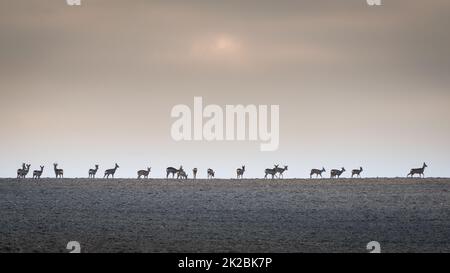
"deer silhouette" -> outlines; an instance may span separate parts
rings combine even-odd
[[[329,177],[334,178],[340,178],[341,175],[346,171],[344,167],[343,166],[341,170],[339,170],[335,169],[331,170],[331,176]]]
[[[26,163],[22,163],[22,167],[21,168],[17,170],[17,178],[21,178],[21,174],[25,171],[23,170],[26,170]]]
[[[58,164],[56,163],[54,163],[54,167],[55,177],[58,178],[63,178],[64,171],[62,170],[64,169],[58,169]]]
[[[275,169],[278,174],[279,174],[279,178],[284,178],[283,173],[288,170],[288,166],[285,165],[284,168],[279,168],[278,165],[275,165]]]
[[[180,168],[177,175],[177,179],[188,179],[188,176],[185,171],[181,168]]]
[[[210,179],[214,178],[215,174],[214,170],[210,168],[207,170],[207,178]]]
[[[29,164],[24,164],[23,167],[23,169],[19,169],[18,172],[18,177],[16,178],[26,178],[27,174],[28,175],[31,165]]]
[[[274,165],[274,168],[272,169],[269,168],[265,169],[265,177],[263,178],[267,179],[267,176],[270,175],[272,176],[272,179],[274,179],[275,175],[276,177],[278,165]]]
[[[44,167],[45,166],[40,166],[40,170],[34,170],[33,173],[33,179],[40,179],[43,173]]]
[[[147,170],[140,170],[137,172],[138,176],[138,179],[142,179],[140,178],[143,177],[147,179],[148,179],[148,177],[151,171],[151,167],[148,167]]]
[[[352,177],[351,175],[352,179],[356,174],[357,177],[361,177],[361,173],[363,172],[363,168],[361,166],[360,169],[356,169],[352,170]]]
[[[166,168],[166,179],[168,179],[170,173],[171,175],[172,173],[172,177],[173,179],[176,173],[178,178],[179,171],[183,170],[182,166],[180,166],[180,169],[177,169],[173,167],[170,167]]]
[[[97,172],[99,168],[99,165],[95,165],[95,168],[94,169],[90,169],[89,172],[89,178],[95,178]]]
[[[409,177],[410,175],[411,179],[415,174],[419,174],[419,177],[421,177],[425,178],[424,172],[426,167],[428,167],[426,163],[423,163],[423,164],[422,168],[417,168],[411,169],[409,174],[406,176]]]
[[[193,171],[193,179],[196,179],[197,174],[198,170],[199,169],[195,168],[191,171]]]
[[[317,179],[319,175],[322,179],[322,173],[326,172],[325,168],[323,167],[321,170],[317,169],[312,169],[310,173],[310,179],[312,179],[312,176],[315,175],[316,175],[316,177]]]
[[[109,169],[105,171],[104,176],[105,179],[106,177],[108,180],[111,175],[113,179],[116,172],[119,167],[120,166],[116,163],[115,162],[115,167],[113,169]]]
[[[236,171],[237,175],[237,179],[241,178],[242,180],[243,176],[243,175],[245,171],[245,165],[243,165],[242,168],[238,168]]]

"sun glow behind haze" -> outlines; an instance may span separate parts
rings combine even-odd
[[[227,34],[216,34],[208,37],[202,38],[197,39],[199,40],[194,41],[191,52],[191,57],[192,55],[194,61],[199,61],[214,62],[217,64],[242,64],[244,60],[244,52],[242,43],[235,37],[231,35]]]

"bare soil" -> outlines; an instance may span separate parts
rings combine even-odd
[[[69,241],[80,241],[82,252],[367,252],[366,246],[369,241],[380,241],[382,252],[450,252],[450,179],[379,179],[304,180],[194,180],[181,181],[160,179],[136,180],[43,179],[37,182],[33,180],[0,179],[0,252],[68,252],[65,247]]]

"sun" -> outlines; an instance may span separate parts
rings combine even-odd
[[[230,36],[225,35],[221,35],[214,39],[215,40],[213,44],[213,49],[218,52],[226,52],[230,53],[239,51],[240,45],[236,40]]]
[[[193,43],[191,49],[191,56],[197,61],[203,61],[227,64],[232,63],[242,63],[243,57],[243,47],[241,42],[238,37],[226,34],[216,34],[196,39]]]

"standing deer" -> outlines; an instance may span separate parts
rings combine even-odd
[[[97,172],[99,168],[99,165],[95,165],[95,169],[90,169],[89,172],[89,178],[95,178]]]
[[[40,170],[34,170],[33,175],[33,179],[40,179],[43,173],[44,167],[45,166],[40,166]]]
[[[145,177],[143,178],[148,179],[148,177],[151,171],[151,167],[148,167],[147,170],[140,170],[137,172],[138,176],[138,179],[141,179],[141,177]]]
[[[22,168],[18,169],[17,172],[17,178],[21,178],[21,174],[26,170],[26,164],[24,163],[22,163]]]
[[[363,168],[361,166],[360,169],[356,169],[352,170],[352,177],[351,175],[352,179],[356,174],[357,177],[361,177],[361,172],[363,172]]]
[[[325,170],[324,166],[321,170],[317,169],[312,169],[310,173],[310,179],[312,179],[312,176],[315,175],[316,175],[316,177],[317,179],[319,175],[322,179],[322,173],[327,171]]]
[[[331,176],[329,177],[334,178],[340,178],[341,175],[346,171],[344,167],[343,166],[341,170],[339,170],[335,169],[331,170]]]
[[[426,163],[423,163],[423,164],[422,168],[419,168],[411,169],[409,175],[408,173],[407,177],[411,176],[411,179],[415,174],[419,174],[419,177],[421,177],[425,178],[424,172],[426,167],[428,167]]]
[[[115,174],[115,173],[119,167],[120,166],[116,163],[115,162],[115,167],[113,169],[109,169],[105,171],[104,175],[105,176],[103,177],[108,179],[110,175],[111,176],[112,176],[113,179]]]
[[[168,179],[170,173],[171,175],[172,173],[172,177],[173,179],[176,173],[178,177],[178,175],[180,170],[183,170],[182,166],[180,166],[180,169],[177,169],[173,167],[168,167],[166,170],[166,179]]]
[[[63,178],[63,173],[64,173],[63,169],[58,169],[57,166],[58,168],[58,164],[56,163],[54,163],[54,170],[56,178]]]
[[[263,178],[267,179],[268,174],[269,175],[273,176],[272,177],[273,180],[274,178],[277,173],[277,171],[278,165],[275,165],[273,169],[268,168],[266,169],[265,170],[265,177]]]
[[[193,179],[196,179],[196,177],[198,170],[199,169],[195,168],[191,171],[193,171]]]
[[[210,167],[207,171],[207,178],[210,179],[214,178],[215,174],[214,169],[213,171]]]
[[[241,167],[243,168],[238,168],[236,171],[237,175],[237,179],[241,178],[242,180],[243,176],[243,175],[245,171],[245,166],[245,165]]]
[[[18,173],[18,178],[26,178],[27,174],[28,175],[31,165],[29,164],[25,164],[25,165],[21,171],[19,168]]]
[[[279,168],[278,165],[275,165],[275,169],[278,174],[279,174],[279,178],[284,178],[283,174],[287,169],[288,171],[288,166],[285,165],[284,168]]]

